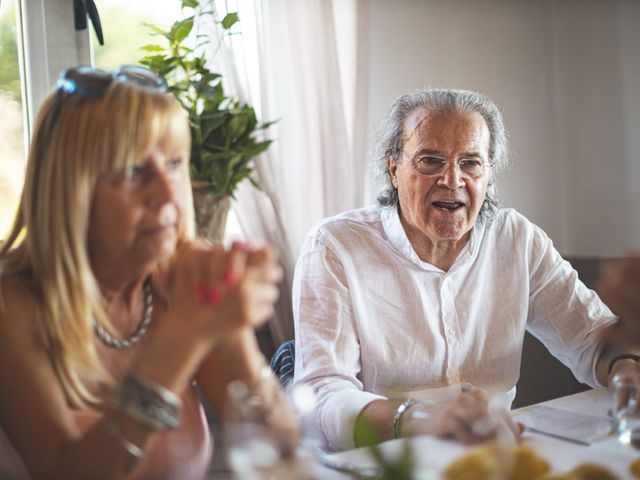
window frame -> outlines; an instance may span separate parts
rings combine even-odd
[[[90,30],[75,31],[73,4],[73,0],[16,0],[16,17],[18,47],[20,63],[20,75],[23,92],[23,110],[25,123],[25,152],[28,152],[28,146],[36,111],[44,98],[53,87],[61,70],[73,65],[92,64]]]

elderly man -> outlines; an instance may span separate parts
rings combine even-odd
[[[389,185],[376,206],[343,213],[320,223],[308,235],[296,268],[293,297],[296,338],[295,381],[310,384],[318,394],[317,422],[332,450],[354,447],[354,418],[373,426],[381,439],[420,434],[432,434],[470,442],[494,437],[499,430],[492,404],[510,405],[516,393],[525,328],[542,341],[582,381],[594,386],[606,384],[613,373],[634,361],[610,348],[604,348],[603,331],[616,320],[608,308],[578,280],[576,272],[560,256],[545,233],[513,209],[500,209],[495,199],[494,174],[507,163],[506,135],[499,110],[488,98],[470,91],[426,90],[401,96],[394,104],[381,131],[379,163],[384,166]]]

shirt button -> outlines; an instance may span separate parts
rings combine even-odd
[[[448,332],[450,335],[454,335],[455,334],[455,330],[454,328],[450,328],[448,331]]]

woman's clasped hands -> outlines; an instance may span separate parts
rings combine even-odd
[[[269,246],[254,247],[245,242],[236,242],[228,249],[198,241],[191,241],[180,246],[172,263],[156,277],[168,305],[164,321],[179,324],[176,328],[199,335],[208,342],[220,341],[242,328],[259,326],[273,315],[273,305],[279,296],[278,283],[282,277],[282,270],[278,263],[275,251]]]

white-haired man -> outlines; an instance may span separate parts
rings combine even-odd
[[[296,381],[312,384],[320,400],[316,419],[332,450],[352,448],[360,440],[354,437],[353,418],[372,424],[381,439],[427,433],[469,442],[496,437],[500,424],[519,434],[509,416],[496,416],[489,398],[495,398],[508,407],[515,396],[525,328],[539,338],[581,381],[595,386],[607,384],[611,375],[626,364],[638,368],[633,359],[605,346],[603,331],[617,319],[595,294],[583,285],[570,265],[560,257],[545,233],[513,209],[500,209],[495,199],[494,174],[507,164],[507,142],[501,115],[492,101],[476,92],[436,89],[405,94],[394,103],[380,136],[379,163],[384,166],[389,184],[376,206],[347,212],[319,223],[308,235],[296,268],[293,297],[296,334]]]

